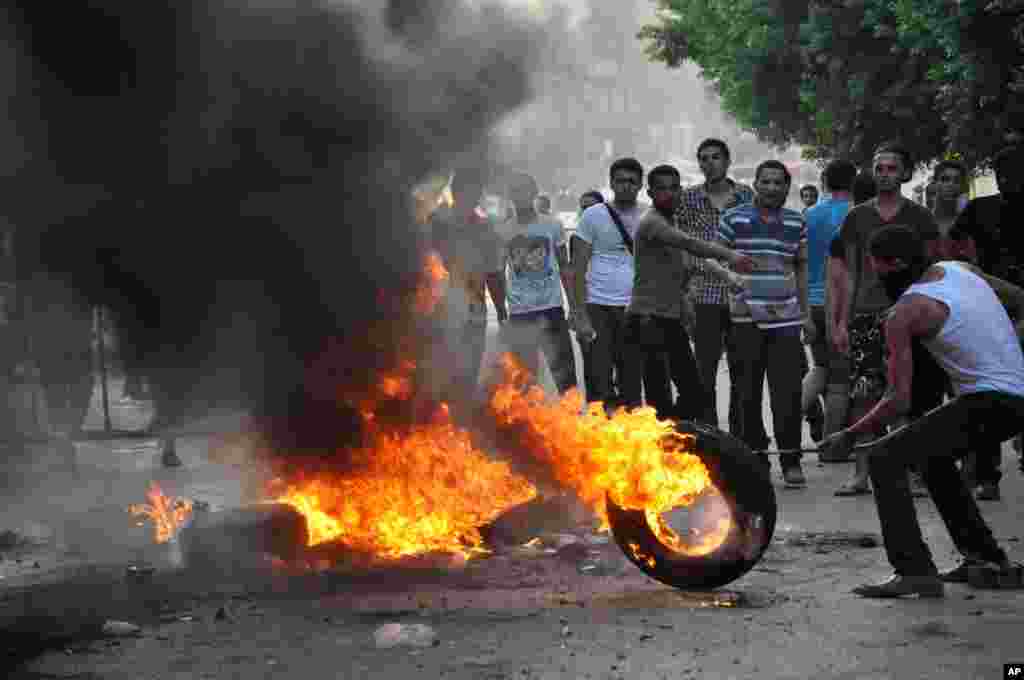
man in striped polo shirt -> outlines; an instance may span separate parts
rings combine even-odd
[[[755,270],[746,276],[730,271],[728,276],[731,289],[732,345],[737,354],[736,362],[744,423],[742,428],[744,440],[752,449],[765,449],[768,444],[767,438],[756,434],[762,430],[760,405],[766,372],[769,385],[775,439],[780,450],[799,449],[801,444],[801,378],[805,357],[801,339],[801,329],[813,340],[814,326],[809,321],[807,294],[807,234],[802,214],[783,207],[791,188],[791,176],[785,165],[775,159],[761,163],[757,168],[754,187],[756,194],[754,203],[734,208],[724,214],[719,225],[719,238],[724,244],[754,259]],[[786,486],[797,487],[806,485],[799,452],[780,455],[780,465]]]

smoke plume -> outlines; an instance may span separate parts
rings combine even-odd
[[[281,445],[322,447],[343,429],[331,390],[370,383],[400,348],[393,346],[408,325],[402,301],[418,282],[424,240],[412,220],[411,189],[418,181],[469,156],[485,156],[488,130],[527,99],[537,28],[511,9],[451,0],[320,2],[305,0],[191,0],[175,2],[100,1],[60,5],[25,1],[1,11],[8,120],[0,122],[6,157],[0,163],[7,219],[16,227],[20,278],[44,275],[66,285],[87,302],[111,309],[130,366],[147,373],[173,417],[188,405],[234,402],[273,420]]]

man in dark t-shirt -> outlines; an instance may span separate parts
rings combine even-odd
[[[902,225],[910,228],[925,242],[929,257],[934,257],[938,242],[939,230],[933,215],[924,207],[904,197],[901,192],[901,185],[911,177],[913,166],[909,153],[898,144],[881,145],[875,154],[873,171],[878,190],[877,197],[850,209],[830,250],[829,266],[836,271],[837,291],[829,300],[832,335],[837,351],[850,356],[851,420],[857,420],[882,398],[887,386],[884,356],[883,315],[894,301],[869,263],[868,244],[875,233],[888,226]],[[868,492],[868,469],[866,457],[860,455],[857,460],[854,476],[837,490],[837,495],[853,495]],[[941,386],[935,385],[935,406],[941,403]],[[928,360],[920,351],[922,362]]]

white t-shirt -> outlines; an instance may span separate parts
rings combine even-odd
[[[575,234],[592,247],[592,254],[586,278],[587,288],[587,303],[592,304],[623,307],[628,305],[631,299],[634,274],[634,258],[627,249],[622,237],[605,204],[596,204],[584,211]],[[638,223],[648,206],[637,203],[633,208],[625,210],[615,208],[625,228],[631,237],[635,236]]]

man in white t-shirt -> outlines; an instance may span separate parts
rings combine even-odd
[[[955,398],[874,443],[869,456],[871,477],[886,553],[896,575],[884,583],[859,586],[853,592],[869,599],[907,596],[943,597],[943,582],[967,582],[967,571],[974,565],[997,571],[1013,569],[1004,550],[999,547],[953,461],[984,441],[1003,441],[1019,434],[1024,416],[1024,362],[1019,335],[1024,328],[1012,324],[1006,308],[1018,316],[1024,308],[1024,290],[997,278],[985,276],[970,264],[946,261],[931,265],[920,234],[905,226],[888,226],[872,235],[868,249],[869,262],[889,298],[897,301],[886,315],[884,331],[888,358],[887,392],[872,410],[848,428],[829,437],[827,446],[849,447],[856,435],[877,432],[910,411],[915,375],[911,343],[918,338],[951,379]],[[908,485],[907,466],[915,463],[958,551],[965,557],[960,566],[939,575],[923,538]]]
[[[623,384],[623,336],[625,329],[625,310],[631,299],[634,275],[634,263],[631,242],[639,221],[647,207],[636,202],[643,180],[643,167],[635,159],[626,158],[614,161],[609,172],[614,198],[611,204],[598,203],[584,211],[574,237],[573,253],[575,314],[574,326],[583,354],[587,401],[617,405],[620,395],[616,394],[612,378],[613,365],[619,373],[619,384]],[[614,221],[612,211],[617,215],[629,237],[629,245]]]

